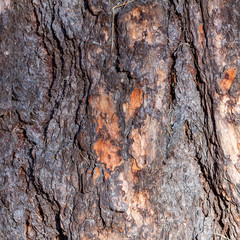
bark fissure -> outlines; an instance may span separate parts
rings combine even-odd
[[[0,170],[0,214],[6,218],[0,222],[0,239],[73,239],[196,239],[200,240],[225,238],[239,239],[239,154],[239,96],[238,29],[237,1],[175,0],[137,0],[115,9],[113,18],[113,7],[127,1],[100,0],[66,1],[31,0],[29,5],[26,1],[4,0],[0,7],[1,40],[0,45],[1,81],[0,98]]]

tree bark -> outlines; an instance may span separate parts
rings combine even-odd
[[[0,217],[0,238],[12,240],[55,239],[63,240],[94,239],[199,239],[240,239],[240,126],[239,33],[240,9],[238,0],[147,0],[124,1],[102,0],[2,0],[0,4],[0,67],[1,87],[0,118]]]

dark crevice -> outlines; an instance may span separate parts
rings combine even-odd
[[[177,56],[176,58],[176,52],[177,50],[171,55],[172,63],[170,71],[170,77],[169,75],[170,81],[170,91],[171,103],[174,104],[175,104],[176,98],[175,92],[175,88],[177,84],[176,70],[175,68]]]
[[[39,213],[42,219],[42,222],[45,222],[45,216],[42,208],[40,203],[38,204],[38,210],[39,210]],[[39,198],[36,197],[37,199]],[[40,202],[38,201],[38,202]]]
[[[98,201],[99,215],[100,216],[104,229],[106,227],[106,223],[103,217],[102,212],[101,202],[101,198],[98,187],[97,189]]]
[[[33,174],[33,170],[30,171],[29,179],[34,187],[38,195],[40,196],[48,202],[54,212],[56,212],[55,216],[56,228],[59,233],[58,237],[59,239],[60,240],[67,240],[68,238],[65,234],[64,236],[64,231],[61,226],[60,214],[61,208],[60,204],[53,198],[52,200],[51,198],[47,192],[44,192],[42,187],[41,184],[36,182],[35,177]],[[39,206],[39,212],[42,218],[43,222],[45,222],[44,214],[43,209],[42,210],[40,203]],[[36,197],[38,200],[37,196]]]
[[[35,177],[33,174],[33,169],[30,165],[30,169],[28,174],[25,170],[24,168],[23,170],[25,173],[29,178],[29,182],[30,182],[31,182],[37,194],[36,197],[38,204],[38,211],[41,217],[42,221],[42,222],[46,224],[45,219],[45,215],[43,210],[41,206],[37,195],[41,196],[43,199],[47,201],[47,202],[51,207],[53,211],[53,212],[57,212],[55,216],[56,226],[56,228],[59,233],[58,237],[59,239],[60,240],[67,240],[68,238],[65,234],[64,236],[64,231],[61,226],[60,221],[60,213],[61,207],[59,203],[54,199],[51,199],[51,198],[47,192],[44,192],[42,187],[41,184],[36,182]],[[28,182],[28,190],[29,188],[29,184]]]
[[[184,124],[185,128],[184,127],[185,132],[185,136],[186,136],[189,142],[192,141],[193,141],[192,129],[191,128],[188,121],[186,120]]]
[[[37,26],[36,27],[36,32],[39,36],[43,36],[42,35],[39,30],[41,25],[40,20],[39,22],[38,14],[35,4],[34,5],[33,0],[31,0],[31,3],[33,7],[33,11],[36,21]]]
[[[59,239],[60,240],[68,240],[68,238],[64,233],[64,231],[61,226],[60,213],[60,209],[59,212],[55,215],[56,227],[56,228],[59,233],[58,237]]]
[[[52,38],[48,38],[48,34],[47,32],[48,26],[47,26],[42,29],[45,29],[42,35],[38,33],[38,35],[42,36],[42,41],[45,48],[48,53],[51,57],[52,61],[51,63],[52,67],[52,80],[50,86],[48,90],[48,95],[49,99],[52,98],[52,91],[55,83],[58,78],[59,80],[58,71],[62,76],[62,73],[64,69],[64,49],[63,49],[60,41],[56,35],[54,30],[53,28],[53,24],[57,15],[55,8],[56,6],[51,7],[49,4],[49,8],[52,9],[52,17],[50,25],[52,36],[51,34]],[[65,90],[67,86],[67,82],[65,80],[64,84],[61,95],[60,94],[60,99],[56,99],[53,107],[50,114],[49,119],[44,129],[44,140],[46,144],[48,127],[51,120],[53,119],[54,115],[60,104],[60,100],[64,97],[65,93]],[[32,1],[32,3],[34,10],[34,14],[36,18],[38,29],[40,28],[40,21],[38,17],[39,12],[35,6]],[[57,46],[55,52],[51,52],[51,51],[47,46],[46,39],[50,39],[52,47],[53,46]],[[58,51],[60,58],[60,59],[61,64],[59,68],[59,64],[57,61],[58,55],[56,55],[56,51]]]
[[[83,0],[85,10],[87,10],[94,16],[95,16],[89,5],[88,0]]]
[[[25,230],[26,240],[30,240],[31,239],[29,235],[30,235],[29,230],[30,227],[31,229],[31,220],[30,213],[27,209],[26,211],[25,224]]]
[[[218,207],[221,211],[220,210],[220,215],[223,216],[224,209],[222,209],[220,202],[220,200],[222,204],[224,204],[226,210],[228,207],[228,202],[221,193],[220,195],[218,191],[216,188],[216,183],[214,183],[211,177],[211,173],[209,168],[202,162],[202,158],[198,156],[200,155],[197,153],[195,157],[196,160],[197,158],[197,162],[200,168],[202,174],[212,192],[217,199],[217,201],[216,202]],[[221,216],[218,221],[222,229],[224,229],[225,225]],[[215,204],[211,203],[214,205],[212,205],[217,216],[219,215],[219,211],[215,208]]]

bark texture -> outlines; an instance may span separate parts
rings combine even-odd
[[[63,240],[94,239],[195,239],[199,240],[218,239],[240,239],[240,122],[239,33],[240,9],[238,0],[137,0],[111,10],[122,1],[104,0],[2,0],[0,4],[0,144],[0,238],[11,240],[56,239]]]

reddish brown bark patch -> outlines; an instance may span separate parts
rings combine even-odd
[[[198,29],[199,35],[199,42],[202,49],[203,47],[203,40],[205,36],[204,31],[203,25],[201,25],[203,24],[199,25]]]
[[[121,158],[120,154],[121,150],[121,135],[120,128],[118,123],[119,119],[116,112],[116,107],[112,96],[105,93],[103,89],[99,90],[100,95],[93,98],[92,102],[94,110],[98,112],[96,133],[97,132],[98,139],[94,146],[94,149],[97,155],[97,157],[100,162],[105,164],[107,169],[114,170],[118,166],[119,166],[121,162]]]
[[[94,185],[96,181],[100,176],[101,174],[101,169],[98,167],[96,167],[94,171],[93,179]]]
[[[228,90],[230,89],[234,79],[237,73],[238,68],[237,70],[237,68],[233,69],[230,69],[226,70],[225,74],[224,79],[221,83],[221,86],[223,90]]]
[[[137,88],[131,93],[130,98],[130,103],[127,102],[127,103],[123,105],[124,112],[126,113],[126,121],[127,121],[131,118],[132,118],[137,108],[141,107],[141,106],[143,102],[143,95],[142,90],[141,88]]]

